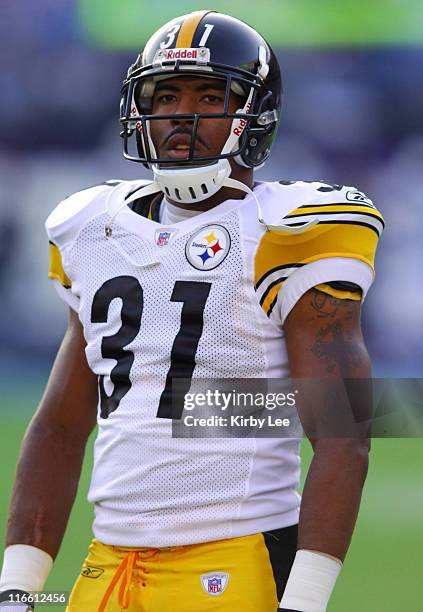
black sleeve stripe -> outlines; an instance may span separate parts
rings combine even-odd
[[[270,305],[266,313],[269,318],[272,313],[273,309],[277,301],[279,294],[279,292],[275,297],[271,304]]]
[[[360,286],[355,283],[354,283],[347,281],[330,281],[332,282],[321,283],[327,285],[336,290],[353,292],[354,293],[360,293],[362,290]]]
[[[290,264],[286,264],[279,266],[277,266],[273,268],[268,270],[257,282],[254,287],[257,290],[264,280],[270,275],[280,270],[287,269],[295,267],[301,267],[305,264],[293,263],[288,263]]]
[[[261,307],[262,306],[271,289],[278,284],[281,283],[286,280],[287,277],[279,277],[279,278],[270,283],[263,294],[259,302]]]

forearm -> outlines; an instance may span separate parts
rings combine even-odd
[[[327,606],[349,546],[358,514],[362,491],[368,468],[368,424],[371,413],[371,366],[360,328],[360,306],[357,301],[334,299],[314,289],[303,296],[290,314],[285,325],[287,345],[292,377],[301,390],[298,405],[299,414],[306,434],[313,446],[314,456],[306,479],[300,513],[298,551],[281,602],[280,610],[293,610],[326,612]]]
[[[86,343],[77,313],[70,311],[68,328],[58,354],[41,403],[28,429],[23,442],[11,501],[3,566],[0,578],[0,590],[19,589],[25,591],[42,590],[53,561],[60,547],[77,489],[87,440],[96,423],[97,389],[97,379],[88,366],[85,353]]]
[[[309,470],[304,489],[300,515],[298,548],[319,551],[344,561],[352,536],[358,513],[362,491],[368,468],[368,449],[366,441],[331,439],[323,439],[316,442],[314,456]]]
[[[304,612],[316,611],[325,612],[330,597],[341,569],[341,562],[345,558],[355,525],[368,464],[368,448],[365,441],[341,439],[322,439],[314,443],[314,457],[310,467],[304,489],[299,522],[298,550],[280,606],[281,610],[300,610]]]
[[[40,548],[55,558],[59,550],[69,516],[76,494],[84,453],[84,445],[72,443],[59,428],[47,427],[35,419],[28,430],[24,440],[18,466],[12,497],[7,530],[6,545],[19,544],[27,544]]]

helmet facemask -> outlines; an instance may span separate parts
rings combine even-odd
[[[141,161],[151,169],[166,195],[175,201],[192,202],[204,200],[218,191],[222,185],[222,181],[231,174],[231,166],[228,160],[232,158],[239,158],[245,146],[245,131],[259,116],[250,110],[254,107],[259,84],[240,76],[236,79],[231,75],[194,70],[190,71],[184,69],[179,75],[175,75],[175,70],[161,71],[159,75],[141,75],[131,79],[127,90],[125,114],[122,118],[125,157],[134,161]],[[162,80],[177,78],[186,76],[221,80],[224,84],[224,100],[222,112],[182,114],[152,114],[152,101],[155,90]],[[190,148],[184,156],[177,160],[158,154],[152,135],[157,123],[175,121],[175,129],[169,133],[169,137],[178,133],[186,133]],[[228,132],[228,136],[221,150],[198,153],[197,146],[199,142],[207,147],[207,143],[201,138],[201,126],[204,121],[213,122],[212,130]],[[239,97],[240,105],[234,112],[229,108],[230,97],[234,92]]]
[[[165,156],[159,157],[155,151],[155,147],[150,135],[152,126],[156,122],[174,120],[181,120],[186,125],[191,124],[192,140],[189,155],[186,160],[181,161],[182,165],[202,164],[206,162],[213,162],[219,159],[235,157],[242,153],[241,137],[244,131],[260,116],[252,110],[256,105],[257,93],[259,85],[246,79],[235,79],[232,75],[185,70],[176,75],[174,70],[161,71],[159,76],[142,75],[131,79],[127,89],[123,91],[123,114],[120,120],[123,127],[121,134],[124,140],[124,152],[125,158],[147,164],[155,164],[172,165],[172,161]],[[152,101],[157,84],[166,79],[178,78],[185,77],[206,78],[216,80],[220,80],[225,84],[224,103],[222,112],[179,114],[162,114],[152,113]],[[216,125],[215,129],[220,130],[225,126],[227,131],[230,124],[230,133],[222,151],[199,156],[194,151],[199,127],[205,120],[210,120]],[[235,93],[240,99],[239,107],[234,112],[230,112],[229,103],[231,93]],[[131,147],[131,141],[136,130],[140,136],[141,150],[134,151]]]

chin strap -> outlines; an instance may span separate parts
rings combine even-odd
[[[161,191],[161,188],[159,184],[155,182],[149,184],[138,189],[129,197],[124,199],[122,203],[115,211],[111,216],[109,221],[105,227],[105,232],[106,238],[111,238],[112,234],[112,225],[116,218],[119,213],[129,204],[138,199]]]
[[[243,183],[232,178],[228,178],[223,181],[223,186],[234,188],[245,192],[253,197],[256,203],[258,216],[258,221],[267,231],[280,232],[287,232],[293,234],[301,233],[317,224],[319,222],[317,218],[313,219],[306,223],[300,226],[278,225],[268,224],[263,218],[263,214],[259,200],[253,190]]]
[[[160,261],[153,256],[147,259],[141,263],[135,260],[113,236],[113,232],[112,225],[119,213],[130,203],[142,197],[159,192],[161,189],[157,183],[154,182],[137,190],[128,198],[124,199],[122,203],[111,216],[109,221],[105,226],[105,233],[106,239],[110,241],[123,258],[137,268],[142,268],[160,264]]]

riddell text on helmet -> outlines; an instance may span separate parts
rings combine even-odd
[[[244,119],[242,117],[239,121],[238,125],[233,129],[233,133],[237,136],[240,136],[243,132],[248,122]],[[246,107],[245,111],[247,114],[250,110],[252,104],[248,104]]]
[[[162,50],[165,60],[184,59],[198,59],[198,49],[176,49],[178,50],[171,49],[166,50]]]

